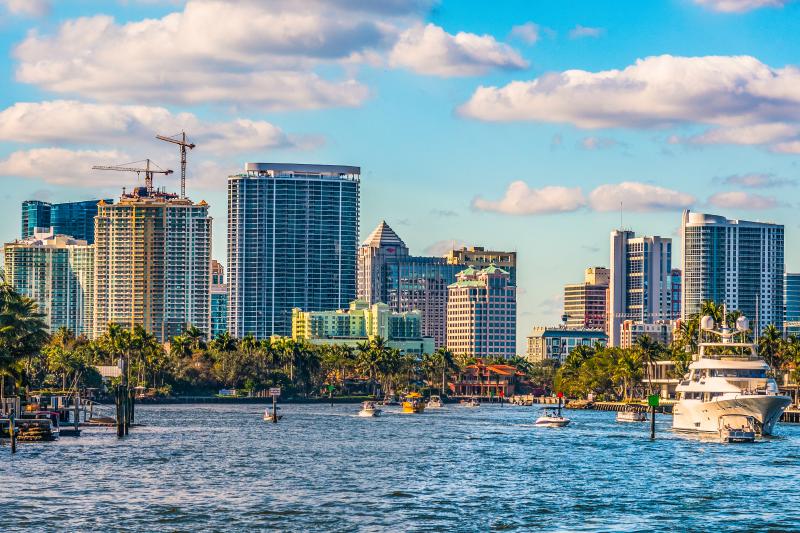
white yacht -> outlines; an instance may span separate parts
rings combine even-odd
[[[376,403],[372,401],[366,401],[362,403],[362,407],[357,416],[364,417],[375,417],[381,414],[382,410],[376,407]]]
[[[791,403],[790,397],[780,394],[776,381],[768,375],[769,365],[757,355],[755,344],[746,341],[745,333],[749,328],[747,319],[742,316],[736,322],[735,331],[729,331],[725,323],[720,331],[715,329],[714,320],[709,316],[703,316],[700,325],[699,353],[694,355],[687,374],[676,388],[678,400],[673,409],[673,429],[685,431],[709,433],[720,433],[721,422],[731,415],[741,415],[753,421],[753,430],[760,435],[770,435],[783,412]]]
[[[431,395],[427,404],[427,408],[431,409],[432,408],[441,408],[443,407],[443,403],[440,396],[436,395]]]

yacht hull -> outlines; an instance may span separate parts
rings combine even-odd
[[[770,435],[784,410],[790,405],[791,399],[787,396],[776,395],[772,396],[760,395],[741,395],[734,398],[722,399],[717,401],[705,402],[698,400],[683,400],[674,405],[673,412],[673,429],[685,431],[708,433],[719,433],[719,417],[723,415],[741,415],[753,417],[756,423],[756,431],[762,435]]]

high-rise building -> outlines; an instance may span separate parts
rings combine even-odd
[[[785,335],[793,334],[800,335],[800,273],[787,273],[784,274],[784,306],[785,310],[784,315],[784,323],[783,330]]]
[[[610,262],[609,309],[608,325],[609,333],[609,346],[620,346],[621,323],[626,320],[648,324],[661,320],[668,320],[671,315],[671,295],[669,281],[671,270],[671,239],[656,236],[650,237],[636,237],[634,232],[625,230],[613,230],[610,239],[611,251]]]
[[[675,320],[679,319],[681,315],[682,299],[681,292],[682,294],[682,271],[679,269],[672,269],[669,276],[669,283],[671,295],[671,310],[669,320]]]
[[[301,308],[309,312],[343,308],[356,297],[356,271],[360,168],[353,166],[259,163],[247,163],[243,174],[228,177],[228,269],[229,303],[228,331],[234,336],[240,338],[249,333],[259,338],[291,334],[292,308]]]
[[[609,278],[609,269],[602,267],[591,267],[586,269],[584,283],[564,285],[564,313],[567,328],[592,329],[605,329],[606,323],[606,300]]]
[[[497,251],[487,250],[483,247],[463,247],[460,249],[454,249],[447,253],[445,256],[449,264],[465,266],[471,266],[477,269],[484,269],[492,265],[501,268],[509,273],[510,277],[510,284],[516,287],[516,278],[517,256],[517,252]]]
[[[358,249],[357,274],[357,292],[358,298],[371,304],[388,301],[389,288],[386,282],[386,262],[396,262],[409,258],[409,250],[403,241],[385,221],[381,222]]]
[[[21,294],[35,300],[51,332],[60,327],[66,327],[76,335],[90,335],[92,326],[94,279],[94,247],[81,240],[62,235],[55,235],[50,231],[36,233],[31,237],[4,245],[5,276],[8,283]]]
[[[22,201],[21,216],[21,238],[26,239],[34,236],[37,229],[45,231],[50,227],[51,211],[51,204],[46,202],[35,200]]]
[[[33,235],[35,228],[52,228],[54,235],[67,235],[82,240],[86,240],[88,244],[94,244],[94,218],[97,213],[97,207],[100,200],[87,200],[89,201],[72,202],[52,204],[38,201],[25,201],[22,205],[22,236],[25,238]],[[103,201],[108,204],[113,203],[113,199],[104,199]]]
[[[784,309],[783,299],[784,291],[784,225],[728,219],[722,216],[687,211],[683,213],[681,230],[683,251],[682,256],[682,318],[699,313],[702,303],[708,301],[724,304],[728,310],[740,310],[750,321],[751,328],[757,337],[765,325],[772,324],[779,328],[783,325]]]
[[[140,187],[121,197],[119,203],[110,205],[100,202],[96,219],[95,294],[96,301],[94,335],[102,335],[111,321],[129,327],[140,325],[162,342],[182,333],[188,325],[194,325],[207,335],[210,331],[210,280],[212,223],[205,200],[195,204],[189,199]]]
[[[211,271],[210,300],[210,336],[213,338],[227,331],[228,301],[228,288],[224,278],[224,266],[215,260],[212,260]]]
[[[294,308],[292,316],[292,337],[297,340],[302,339],[315,344],[326,344],[330,345],[341,344],[356,347],[360,342],[380,338],[386,341],[388,347],[397,349],[404,353],[420,355],[426,353],[431,354],[434,350],[433,339],[422,334],[421,325],[421,315],[419,311],[415,311],[400,313],[392,312],[387,304],[381,303],[370,305],[366,301],[356,300],[351,302],[348,309],[327,311],[305,311]]]
[[[513,357],[516,352],[516,288],[511,283],[510,273],[493,265],[482,269],[469,267],[457,274],[457,281],[448,287],[449,292],[447,306],[447,348],[457,354],[464,354],[475,357],[487,357],[494,356]]]

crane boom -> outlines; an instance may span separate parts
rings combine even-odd
[[[121,166],[114,166],[98,165],[92,166],[92,170],[106,170],[132,172],[136,172],[137,174],[145,173],[145,183],[148,193],[151,193],[153,188],[153,174],[161,174],[168,175],[173,173],[173,171],[169,169],[156,169],[150,168],[151,160],[145,159],[146,163],[145,168],[131,167],[123,165]]]
[[[156,139],[179,145],[181,160],[181,198],[185,198],[186,165],[187,164],[186,149],[193,149],[196,145],[187,141],[185,131],[182,132],[171,137],[160,135],[156,135]],[[174,138],[179,136],[181,138]]]

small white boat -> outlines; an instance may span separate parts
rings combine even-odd
[[[728,414],[719,416],[719,422],[720,426],[719,431],[721,442],[732,443],[754,442],[756,437],[755,422],[754,417],[735,414]]]
[[[277,418],[273,416],[273,411],[271,408],[267,408],[264,412],[263,419],[265,421],[272,421],[276,419],[278,420],[282,419],[283,415],[279,414],[277,414]],[[280,409],[279,407],[275,409]]]
[[[544,414],[535,421],[534,425],[538,427],[563,427],[568,425],[571,421],[570,419],[562,416],[560,412],[560,405],[559,408],[555,408],[549,407],[544,409]]]
[[[371,401],[366,401],[362,403],[362,407],[357,416],[364,417],[374,417],[379,416],[382,410],[377,408],[375,402]]]
[[[473,397],[463,401],[462,402],[463,407],[474,408],[480,407],[480,403],[478,399],[474,397]]]
[[[439,408],[443,407],[443,403],[439,395],[432,395],[427,403],[427,408]]]
[[[622,422],[626,423],[631,422],[647,422],[647,414],[642,411],[638,411],[630,407],[625,410],[617,412],[616,417],[616,422]]]

